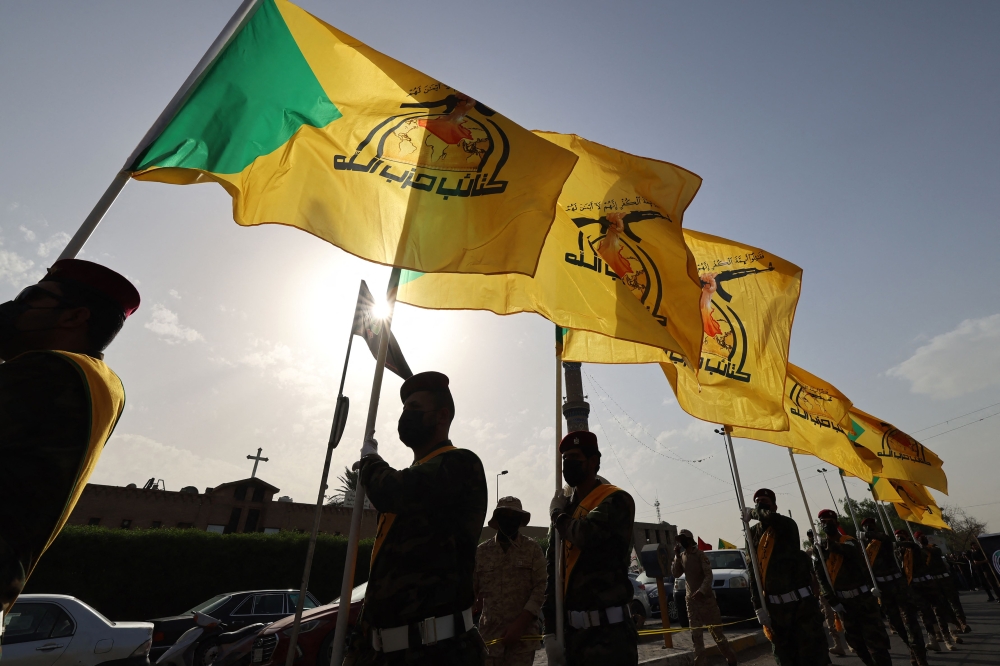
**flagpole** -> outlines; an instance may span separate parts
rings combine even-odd
[[[308,547],[301,586],[290,638],[290,642],[284,666],[292,666],[294,660],[306,595],[320,526],[333,450],[337,445],[343,432],[342,421],[346,420],[348,405],[344,399],[343,392],[354,335],[354,321],[353,319],[339,388],[330,436],[328,442],[315,511],[313,526]]]
[[[790,447],[788,452],[796,479],[805,508],[811,531],[815,532],[811,509],[809,506],[797,466],[794,457],[794,453]],[[833,590],[833,583],[830,577],[830,574],[818,545],[814,545],[823,564],[822,568],[832,593]]]
[[[848,507],[850,515],[855,526],[856,534],[860,536],[860,526],[857,520],[849,494],[847,489],[845,476],[843,470],[839,470],[843,488],[845,493],[846,503]],[[876,577],[873,570],[871,562],[865,553],[863,558],[869,571],[873,586],[873,595],[877,599],[881,597],[881,592],[877,584]]]
[[[71,239],[57,259],[75,258],[79,253],[131,177],[130,169],[137,156],[167,127],[210,66],[238,32],[242,29],[262,0],[244,0],[149,129]]]
[[[755,582],[761,602],[761,608],[764,612],[765,620],[762,624],[769,625],[770,619],[766,604],[762,582],[761,571],[757,556],[756,550],[753,546],[750,536],[749,523],[744,514],[746,509],[743,491],[740,479],[730,432],[730,427],[723,425],[721,431],[724,436],[727,447],[727,453],[735,486],[747,548],[755,574]],[[662,605],[661,612],[665,612]]]
[[[348,620],[357,559],[357,554],[365,495],[365,490],[359,474],[356,490],[340,596],[340,604],[331,655],[331,666],[339,666],[342,660]],[[391,272],[386,294],[387,312],[380,334],[377,361],[374,376],[364,439],[366,441],[373,437],[386,358],[391,330],[391,326],[400,275],[400,268],[394,267]]]
[[[563,351],[562,328],[557,323],[555,327],[556,341],[556,376],[555,417],[555,494],[562,492],[562,474],[561,455],[559,448],[562,438],[563,423],[562,406],[562,357]],[[556,639],[561,646],[565,646],[564,641],[564,590],[563,571],[564,567],[562,541],[560,533],[553,527],[553,539],[554,557],[556,580],[555,590],[556,622]]]
[[[877,515],[885,530],[886,534],[890,535],[892,534],[891,525],[886,514],[879,501],[874,490],[874,483],[870,487],[870,488]]]

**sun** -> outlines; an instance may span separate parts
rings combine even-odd
[[[375,298],[375,302],[372,308],[372,312],[375,317],[383,320],[389,317],[391,310],[387,301],[383,298],[376,296]]]

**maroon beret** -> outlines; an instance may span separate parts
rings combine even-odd
[[[421,391],[448,391],[450,395],[449,384],[449,378],[445,375],[441,373],[432,371],[427,371],[412,376],[403,383],[400,389],[400,397],[404,403],[411,394]]]
[[[587,431],[576,431],[568,434],[563,438],[559,446],[559,453],[565,453],[570,450],[579,449],[585,456],[590,457],[596,455],[600,455],[597,438],[594,433]]]
[[[824,509],[819,512],[818,517],[819,520],[832,519],[839,519],[838,514],[834,511],[830,509]]]
[[[902,537],[904,538],[909,537],[909,534],[906,530],[902,529],[896,529],[893,534],[897,537]]]
[[[919,540],[925,536],[921,531],[915,531],[913,534],[914,537]]]
[[[774,502],[776,503],[776,497],[775,493],[771,490],[767,488],[762,488],[754,493],[753,500],[756,502],[757,499],[762,496],[770,498]]]
[[[63,259],[55,262],[42,281],[73,282],[100,293],[119,306],[127,318],[138,309],[140,302],[140,295],[132,283],[122,275],[100,264],[78,259]]]
[[[875,518],[871,517],[866,517],[868,518],[864,518],[861,522],[861,526],[873,525],[877,526],[877,522]]]

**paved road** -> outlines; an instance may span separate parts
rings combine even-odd
[[[949,652],[942,645],[942,652],[938,653],[930,652],[927,659],[931,666],[942,665],[983,666],[1000,664],[1000,603],[986,601],[986,593],[974,592],[966,592],[961,595],[963,604],[972,633],[962,635],[963,644],[957,646],[957,651]],[[775,662],[768,645],[761,645],[739,654],[739,663],[751,666],[773,666]],[[908,649],[898,636],[891,635],[892,646],[891,655],[894,663],[903,666],[910,663]],[[863,662],[854,655],[846,657],[830,656],[834,666],[863,666]],[[720,657],[712,663],[724,664]]]

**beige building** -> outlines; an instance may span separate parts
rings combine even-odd
[[[88,484],[68,521],[71,525],[98,525],[111,528],[159,528],[163,527],[190,528],[221,533],[249,532],[312,531],[316,505],[294,502],[287,498],[273,499],[281,490],[257,477],[224,483],[200,493],[192,486],[176,492],[153,488],[124,487]],[[336,506],[324,506],[320,526],[320,533],[346,535],[349,531],[353,508]],[[361,538],[375,537],[377,524],[377,512],[367,507],[363,512]]]

